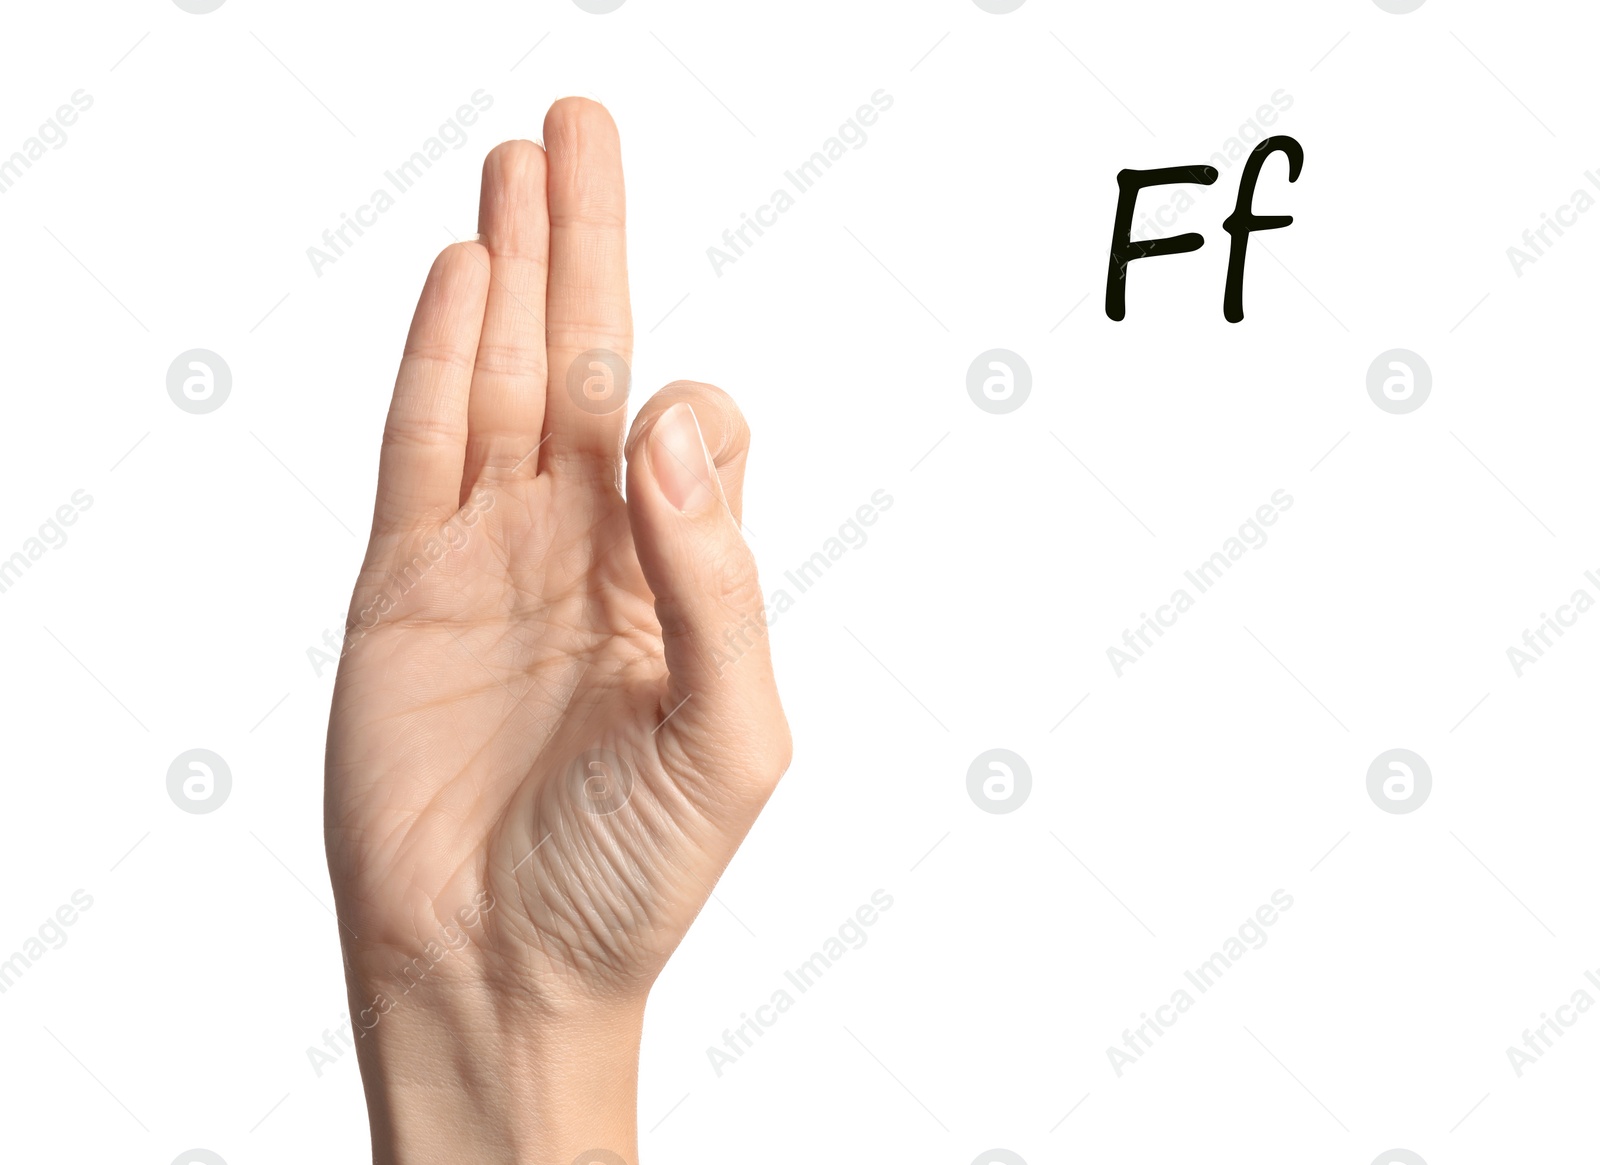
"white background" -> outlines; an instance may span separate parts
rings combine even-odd
[[[94,904],[0,999],[1,1158],[162,1164],[198,1145],[237,1165],[362,1159],[368,1134],[354,1055],[314,1072],[306,1053],[346,1010],[321,840],[321,757],[332,678],[306,655],[342,617],[369,514],[382,416],[417,288],[435,251],[474,230],[479,162],[497,140],[537,136],[548,103],[571,92],[605,100],[621,126],[629,188],[637,395],[683,376],[733,391],[756,434],[745,513],[769,593],[880,488],[893,507],[771,630],[798,753],[792,770],[651,998],[639,1105],[645,1160],[968,1161],[998,1145],[1029,1161],[1367,1162],[1399,1145],[1435,1165],[1592,1154],[1600,1015],[1588,1013],[1518,1078],[1505,1053],[1599,969],[1594,719],[1600,615],[1586,616],[1519,679],[1505,652],[1600,567],[1593,513],[1592,277],[1600,215],[1585,215],[1518,276],[1505,252],[1598,166],[1588,8],[1437,1],[1395,16],[1369,2],[1091,5],[1031,1],[1001,17],[961,0],[785,5],[631,2],[603,17],[558,0],[411,5],[235,0],[202,17],[160,0],[9,11],[0,155],[17,148],[79,88],[94,105],[0,200],[8,386],[0,557],[10,556],[78,489],[94,503],[0,600],[6,650],[8,793],[0,827],[0,959],[82,888]],[[1306,150],[1299,183],[1269,160],[1254,202],[1296,223],[1252,240],[1241,324],[1220,309],[1236,165],[1181,218],[1205,248],[1133,265],[1124,323],[1101,308],[1118,169],[1205,163],[1280,89],[1294,102],[1274,127]],[[305,254],[479,88],[495,100],[468,137],[320,277]],[[1257,547],[1119,679],[1105,653],[1280,488],[1294,501]],[[881,88],[894,106],[742,259],[716,275],[705,252]],[[895,902],[854,949],[719,1078],[706,1053],[881,887]],[[1106,1054],[1279,888],[1295,901],[1254,949],[1120,1077]],[[190,816],[167,798],[167,764],[197,746],[226,757],[235,785],[222,810]],[[232,396],[209,416],[180,412],[165,393],[168,363],[197,346],[227,359]],[[1434,790],[1413,814],[1382,813],[1365,791],[1371,759],[1396,746],[1427,758]],[[965,791],[968,763],[997,746],[1028,760],[1033,794],[1015,813],[982,813]],[[998,346],[1028,361],[1033,395],[1008,416],[981,412],[965,392],[973,356]],[[1366,395],[1367,365],[1397,346],[1426,358],[1434,390],[1416,413],[1391,416]]]

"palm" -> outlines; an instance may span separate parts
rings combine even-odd
[[[628,503],[615,487],[620,417],[556,416],[561,385],[550,375],[544,437],[527,432],[521,457],[504,418],[465,436],[465,469],[448,504],[385,522],[385,483],[380,483],[379,517],[352,603],[352,638],[340,666],[329,736],[327,822],[330,862],[346,928],[363,954],[408,960],[452,925],[462,907],[487,901],[470,959],[473,970],[553,995],[644,988],[677,943],[754,813],[728,811],[723,797],[707,796],[707,778],[761,774],[787,753],[787,733],[761,701],[716,692],[720,679],[706,674],[700,707],[677,714],[697,693],[686,674],[707,661],[679,656],[672,673],[648,573],[669,583],[671,545],[656,545],[657,518],[640,511],[631,452]],[[490,275],[470,392],[472,422],[478,421],[485,348],[496,318],[495,289],[515,277],[511,265]],[[535,365],[554,365],[557,346],[511,312],[504,318],[516,336],[495,340],[498,362],[512,342],[538,349]],[[759,727],[778,736],[777,748],[730,749],[722,727]],[[438,349],[448,336],[418,336],[431,295],[425,289],[407,359],[420,352],[450,372]],[[409,466],[440,427],[430,419],[426,438],[400,437],[385,458]],[[557,314],[557,239],[551,234],[550,316]],[[728,523],[722,480],[709,522]],[[764,653],[746,674],[763,690]],[[716,594],[711,603],[749,602],[750,595]],[[727,478],[720,464],[698,476]],[[647,531],[643,555],[635,530]]]
[[[400,595],[412,549],[402,541],[357,586],[358,609],[386,590],[398,599],[391,616],[353,646],[341,673],[329,759],[339,793],[330,819],[341,842],[333,852],[355,887],[351,925],[357,934],[405,950],[425,943],[484,888],[502,903],[507,889],[557,956],[577,957],[558,912],[572,904],[549,900],[551,866],[559,862],[587,872],[599,866],[583,816],[608,805],[601,789],[568,779],[575,758],[592,748],[605,748],[637,772],[660,777],[651,747],[666,678],[655,617],[621,507],[593,513],[580,528],[569,510],[558,523],[547,490],[533,487],[505,491],[465,534],[465,542]],[[404,788],[401,801],[382,793]],[[517,561],[538,564],[519,572]]]

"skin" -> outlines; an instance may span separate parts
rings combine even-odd
[[[446,248],[430,271],[408,336],[384,435],[372,537],[356,586],[332,709],[326,763],[326,839],[377,1162],[571,1162],[598,1148],[636,1162],[634,1109],[638,1038],[647,993],[790,761],[791,741],[772,677],[756,569],[738,528],[748,431],[730,397],[708,385],[678,381],[646,402],[625,438],[623,395],[585,355],[599,348],[631,361],[622,170],[616,126],[597,103],[565,98],[545,118],[544,147],[522,140],[497,146],[484,163],[478,240]]]

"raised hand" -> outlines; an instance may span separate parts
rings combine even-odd
[[[385,430],[372,538],[355,590],[332,711],[327,754],[326,837],[378,1161],[568,1161],[596,1147],[635,1161],[631,1110],[638,1025],[646,994],[789,762],[790,739],[771,673],[761,592],[738,526],[748,430],[730,398],[710,385],[676,382],[645,403],[623,442],[632,333],[625,260],[623,176],[616,127],[600,105],[566,98],[548,112],[544,143],[505,142],[484,163],[478,240],[448,247],[428,273],[406,345]]]

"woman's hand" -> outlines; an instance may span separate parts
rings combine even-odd
[[[623,180],[616,127],[597,103],[565,98],[547,114],[544,141],[501,144],[484,163],[479,241],[448,247],[430,270],[406,345],[385,430],[371,543],[356,586],[333,704],[327,753],[326,835],[378,1162],[568,1162],[592,1149],[636,1160],[632,1113],[638,1029],[646,994],[789,762],[791,743],[770,670],[762,595],[738,524],[748,432],[730,397],[706,385],[678,382],[654,396],[623,435],[632,332],[625,263]]]

